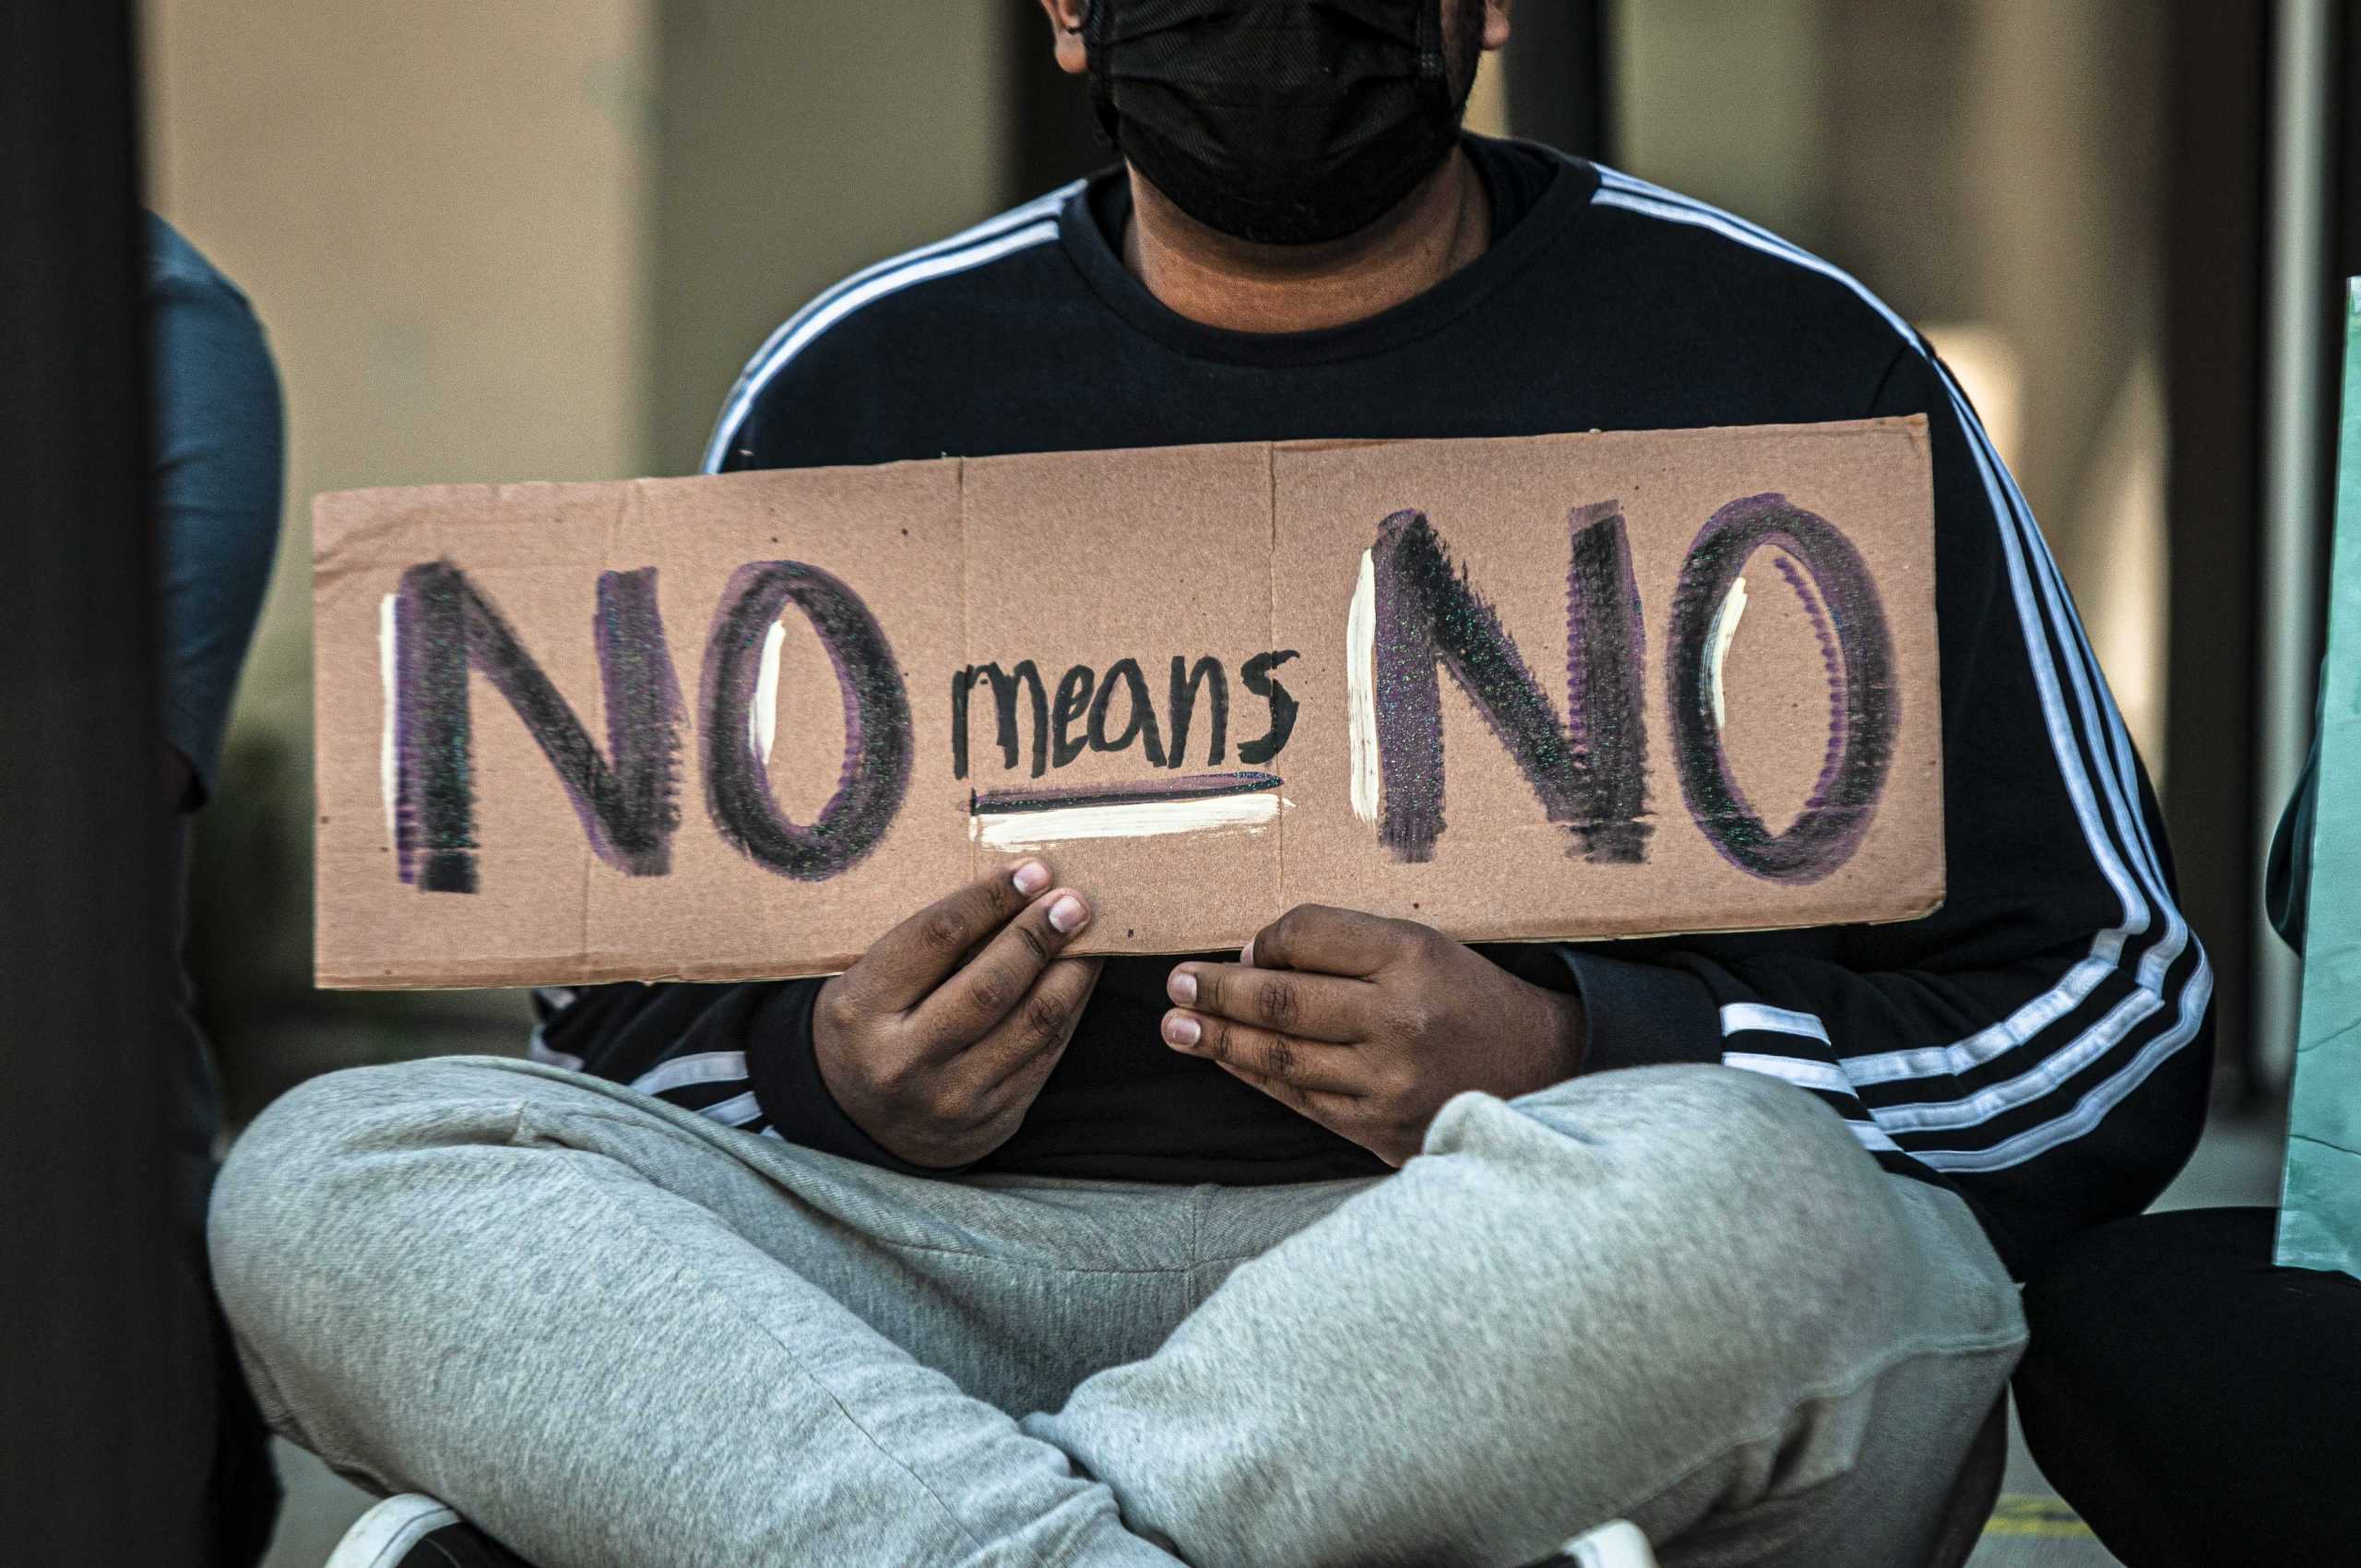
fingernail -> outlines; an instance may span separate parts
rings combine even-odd
[[[1013,885],[1021,893],[1028,896],[1038,893],[1048,885],[1050,874],[1047,867],[1037,861],[1030,861],[1018,867],[1013,875]]]
[[[1185,1047],[1195,1044],[1201,1037],[1201,1027],[1193,1018],[1178,1015],[1166,1017],[1162,1031],[1165,1039],[1173,1045]]]
[[[1241,966],[1252,967],[1253,963],[1253,941],[1251,937],[1241,947],[1239,961]]]
[[[1087,912],[1082,901],[1073,895],[1065,895],[1054,900],[1048,912],[1049,922],[1061,933],[1070,933],[1082,925],[1087,917]]]
[[[1198,992],[1197,980],[1193,973],[1184,970],[1176,970],[1168,979],[1168,995],[1177,1004],[1191,1004],[1195,1002]]]

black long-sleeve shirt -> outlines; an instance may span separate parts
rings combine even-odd
[[[2144,1207],[2183,1161],[2200,1128],[2210,1064],[2209,969],[2175,901],[2164,832],[2147,782],[2034,519],[1957,386],[1920,337],[1854,279],[1746,222],[1629,177],[1530,145],[1467,138],[1494,204],[1494,242],[1483,256],[1417,298],[1358,323],[1296,335],[1245,335],[1191,322],[1162,305],[1121,263],[1126,186],[1111,171],[848,279],[793,315],[758,352],[726,404],[706,462],[716,470],[1283,438],[1497,436],[1927,415],[1933,445],[1949,901],[1917,922],[1485,951],[1533,980],[1580,992],[1590,1028],[1586,1072],[1655,1062],[1716,1062],[1784,1078],[1832,1104],[1881,1164],[1963,1191],[2014,1266],[2073,1229]],[[1171,1182],[1271,1182],[1382,1172],[1376,1158],[1157,1036],[1170,958],[1111,959],[1069,1048],[1019,1130],[980,1169]],[[749,1130],[896,1166],[831,1100],[813,1062],[808,1028],[815,980],[712,987],[614,987],[553,1002],[539,1048]]]

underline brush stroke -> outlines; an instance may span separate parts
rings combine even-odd
[[[1277,788],[1283,782],[1278,776],[1265,771],[1240,770],[1185,776],[1181,778],[1074,786],[1025,787],[971,793],[970,809],[973,814],[1190,801],[1264,791]]]
[[[1256,830],[1275,820],[1287,802],[1275,794],[1282,779],[1267,772],[1241,771],[1163,779],[1065,788],[1024,788],[970,794],[970,837],[992,849],[1010,849],[1074,839],[1145,837],[1228,829]]]

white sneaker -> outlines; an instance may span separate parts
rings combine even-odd
[[[462,1520],[456,1511],[434,1498],[417,1492],[390,1496],[369,1510],[345,1534],[323,1568],[525,1568],[523,1562]]]
[[[1630,1522],[1617,1519],[1564,1542],[1552,1555],[1527,1568],[1657,1568],[1657,1562],[1644,1535]]]

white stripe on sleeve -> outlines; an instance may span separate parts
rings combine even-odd
[[[1085,184],[1076,181],[946,239],[884,260],[852,275],[811,301],[776,330],[748,363],[729,396],[704,455],[703,470],[717,473],[727,457],[730,443],[767,385],[811,341],[854,310],[903,288],[973,267],[1055,237],[1057,212]]]
[[[2028,658],[2059,771],[2098,870],[2118,895],[2123,921],[2095,935],[2090,956],[2008,1017],[1958,1042],[1842,1059],[1844,1073],[1853,1084],[1956,1075],[2029,1041],[2072,1012],[2120,963],[2128,939],[2149,931],[2151,893],[2166,923],[2165,932],[2142,956],[2133,992],[2083,1034],[2025,1074],[1970,1097],[1942,1124],[1973,1125],[2037,1099],[2099,1057],[2165,1004],[2162,981],[2189,943],[2187,923],[2164,886],[2160,862],[2138,797],[2128,737],[2028,507],[1949,371],[1931,357],[1965,433],[1999,533]],[[1989,1170],[2021,1162],[2084,1132],[2198,1032],[2212,980],[2202,954],[2182,992],[2179,1017],[2116,1074],[2085,1095],[2073,1111],[1984,1150],[1928,1153],[1920,1157],[1941,1169]],[[1856,279],[1743,220],[1602,167],[1599,203],[1707,230],[1834,280],[1852,291],[1919,352],[1926,352],[1916,332]],[[2082,729],[2077,730],[2047,645],[2052,631],[2065,653]],[[2081,754],[2081,738],[2088,735],[2106,798],[2104,810]],[[1935,1107],[1906,1107],[1904,1120],[1940,1114]],[[2108,819],[2137,866],[2126,865]],[[1890,1108],[1877,1115],[1892,1126]]]

